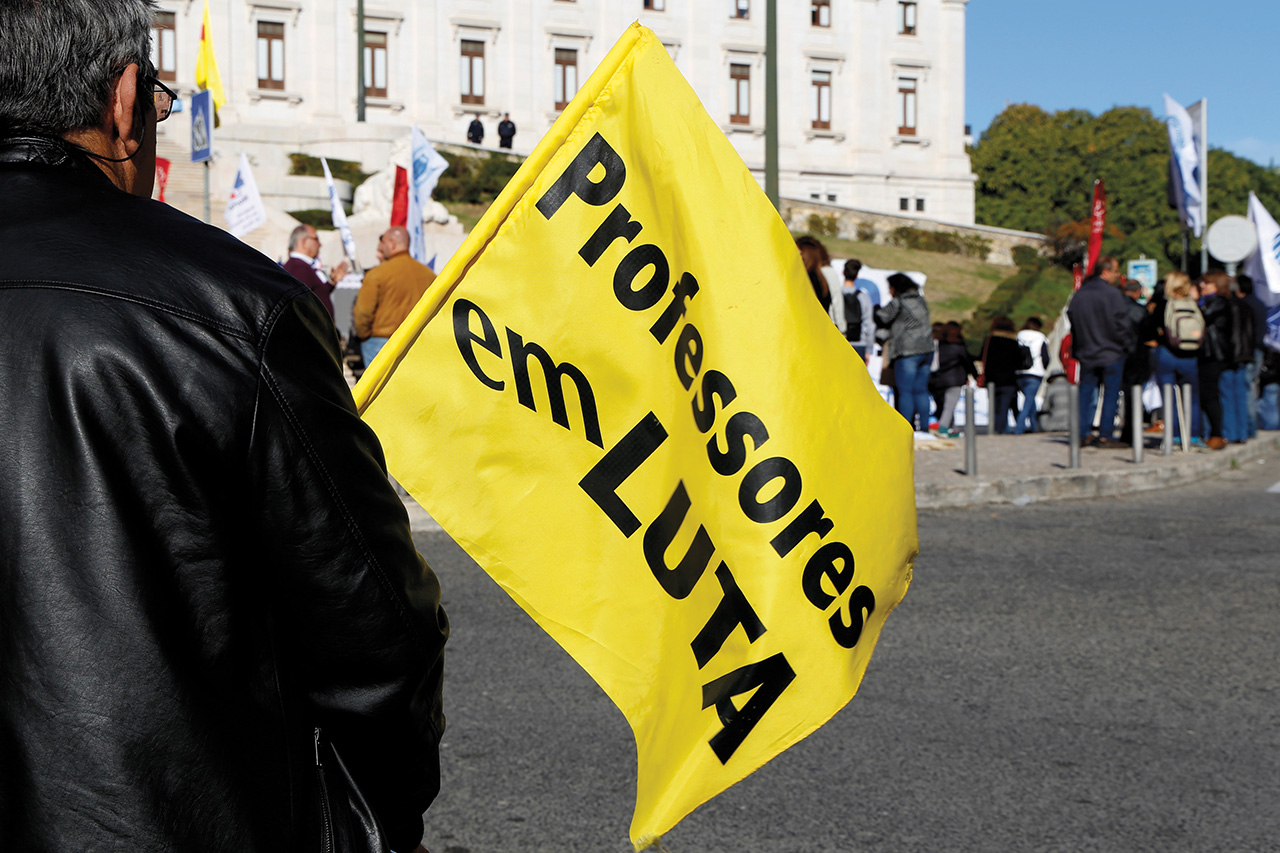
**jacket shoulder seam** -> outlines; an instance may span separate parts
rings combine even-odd
[[[346,526],[385,592],[391,600],[402,623],[422,646],[428,646],[414,622],[410,617],[402,595],[391,582],[381,563],[373,552],[319,455],[302,423],[278,385],[264,359],[262,365],[263,380],[284,413],[286,420],[299,438],[308,457],[316,467],[331,499],[336,506]]]
[[[214,318],[157,300],[113,290],[75,283],[52,280],[22,280],[0,282],[0,289],[19,290],[25,289],[38,290],[42,289],[86,293],[144,306],[213,328],[226,334],[248,341],[253,339],[248,329],[240,328]]]

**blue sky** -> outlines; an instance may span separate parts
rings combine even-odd
[[[1264,165],[1280,162],[1280,0],[997,0],[971,0],[967,8],[967,120],[977,137],[1009,103],[1032,103],[1051,111],[1078,107],[1097,114],[1117,105],[1146,106],[1163,119],[1163,92],[1186,105],[1209,98],[1209,143]]]

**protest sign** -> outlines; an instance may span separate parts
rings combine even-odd
[[[239,238],[266,223],[267,219],[265,207],[255,181],[247,154],[242,152],[233,185],[232,192],[224,213],[230,234]]]
[[[695,808],[821,726],[855,694],[887,615],[905,594],[917,548],[910,426],[881,400],[863,365],[816,300],[791,235],[721,130],[711,120],[653,32],[633,24],[575,97],[356,387],[357,405],[384,445],[391,472],[494,579],[585,668],[624,713],[636,736],[639,774],[631,839],[645,847]]]

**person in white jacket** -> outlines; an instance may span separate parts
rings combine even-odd
[[[1046,373],[1049,361],[1049,351],[1047,338],[1042,331],[1042,321],[1037,317],[1028,317],[1022,330],[1017,333],[1017,342],[1031,351],[1031,363],[1028,368],[1018,371],[1016,377],[1017,389],[1024,399],[1017,414],[1014,435],[1039,431],[1038,414],[1036,396]]]

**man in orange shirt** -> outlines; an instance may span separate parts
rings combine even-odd
[[[393,226],[380,237],[377,253],[381,263],[366,274],[354,305],[354,321],[356,333],[361,339],[361,354],[367,368],[392,334],[404,320],[436,277],[431,269],[415,260],[409,254],[410,237],[405,227]]]

